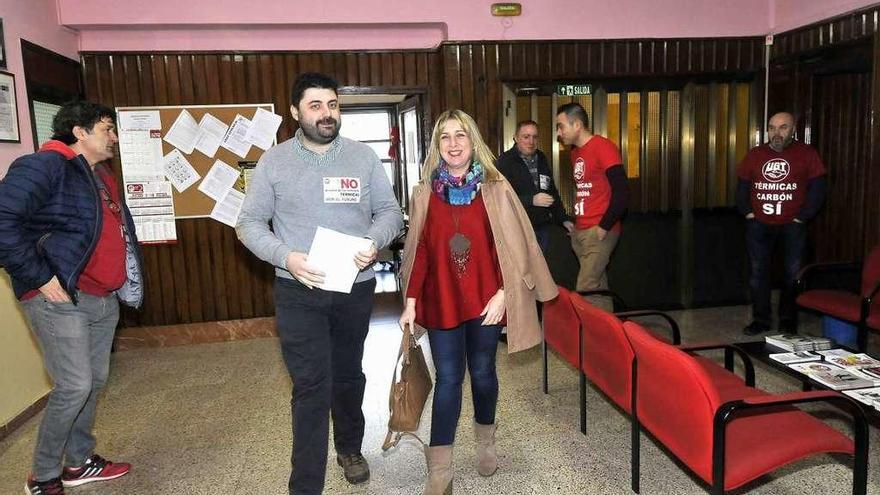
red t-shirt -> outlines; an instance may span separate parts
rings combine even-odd
[[[127,276],[125,260],[126,253],[124,235],[122,229],[122,211],[112,211],[107,200],[103,198],[99,189],[102,208],[102,226],[101,233],[94,251],[78,280],[78,288],[87,294],[102,297],[124,285]],[[120,210],[121,206],[118,188],[115,179],[109,174],[97,174],[96,180],[102,180],[111,199]]]
[[[599,224],[609,206],[611,198],[611,187],[606,175],[606,171],[613,166],[622,164],[623,160],[617,147],[613,142],[601,136],[595,135],[583,146],[571,148],[571,160],[576,188],[574,208],[576,229],[587,229]],[[611,229],[617,232],[621,229],[619,220]]]
[[[414,262],[406,295],[416,299],[416,323],[428,329],[452,329],[464,322],[478,317],[489,300],[503,284],[490,223],[481,193],[468,205],[450,205],[432,193],[424,226],[416,250]],[[458,269],[451,259],[450,239],[457,233],[462,233],[470,242],[470,252],[463,273],[459,274]]]
[[[751,182],[750,201],[755,218],[764,223],[777,225],[789,223],[794,220],[805,203],[807,192],[807,182],[826,173],[824,165],[815,149],[805,144],[794,141],[780,153],[775,151],[768,145],[761,145],[750,150],[738,167],[737,176],[741,179]]]

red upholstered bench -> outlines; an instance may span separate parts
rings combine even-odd
[[[798,277],[797,286],[799,294],[795,300],[798,307],[834,317],[854,324],[858,327],[857,344],[858,349],[863,352],[867,349],[868,330],[880,330],[880,298],[877,297],[880,292],[880,245],[872,248],[868,256],[861,265],[857,263],[827,263],[810,265],[802,269]],[[813,282],[821,275],[836,275],[861,268],[858,293],[836,288],[823,288]]]
[[[791,462],[819,453],[844,453],[854,455],[853,494],[865,494],[867,486],[868,424],[864,413],[854,401],[836,392],[802,392],[780,395],[771,395],[728,376],[729,372],[716,365],[709,365],[679,348],[660,341],[639,325],[630,321],[623,323],[624,332],[633,349],[631,404],[632,417],[632,489],[638,494],[640,433],[643,427],[671,453],[696,475],[711,486],[713,494],[723,494]],[[855,441],[792,405],[819,401],[838,403],[849,411],[854,419]]]
[[[629,398],[630,370],[633,353],[623,333],[621,320],[617,317],[628,318],[647,316],[659,316],[667,320],[671,331],[671,340],[675,345],[681,341],[677,323],[664,313],[653,311],[634,311],[611,314],[590,304],[578,293],[559,287],[559,297],[545,304],[543,310],[544,337],[545,341],[543,363],[544,392],[548,394],[547,348],[553,349],[569,364],[579,371],[580,428],[582,433],[586,433],[586,383],[588,379],[603,393],[626,412],[629,413]],[[619,299],[609,291],[589,291],[589,295],[599,293]]]

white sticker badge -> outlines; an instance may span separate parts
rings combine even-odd
[[[356,177],[325,177],[323,180],[323,185],[324,203],[359,203],[361,198],[361,190],[360,179]]]
[[[549,175],[539,174],[539,186],[540,190],[545,191],[549,190],[551,181]]]

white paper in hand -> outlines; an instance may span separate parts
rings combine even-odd
[[[356,253],[370,249],[372,243],[370,239],[345,234],[322,227],[318,227],[307,257],[307,263],[325,273],[324,283],[319,288],[328,291],[350,293],[354,282],[359,270],[354,260]]]

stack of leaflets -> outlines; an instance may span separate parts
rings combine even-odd
[[[822,360],[822,355],[809,351],[799,351],[795,352],[770,354],[767,357],[783,364],[789,364],[807,362],[818,361]]]
[[[846,370],[859,377],[874,382],[874,386],[880,387],[880,361],[864,353],[852,353],[843,349],[833,349],[818,352],[823,355],[826,362],[834,364]]]
[[[865,404],[873,407],[876,409],[880,410],[880,387],[876,387],[872,388],[855,390],[849,390],[843,391],[843,393]]]
[[[845,369],[829,362],[811,362],[807,363],[798,363],[789,365],[789,367],[834,390],[841,390],[874,387],[875,385],[873,381],[856,375]]]
[[[831,349],[834,343],[832,340],[824,337],[818,337],[786,333],[765,337],[765,342],[771,345],[790,352],[805,351],[815,351]]]

